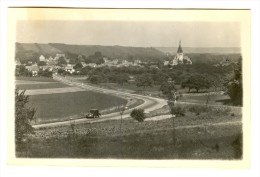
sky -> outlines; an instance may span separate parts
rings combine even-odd
[[[169,21],[165,22],[156,21],[152,22],[128,21],[35,21],[29,20],[27,21],[18,21],[16,27],[16,42],[25,43],[60,43],[86,45],[100,45],[111,46],[116,45],[142,47],[174,47],[178,46],[180,39],[182,42],[182,46],[187,47],[240,47],[240,24],[237,22],[180,22]]]

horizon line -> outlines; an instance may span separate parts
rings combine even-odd
[[[14,43],[30,44],[59,44],[74,45],[78,45],[95,46],[103,46],[108,47],[115,46],[128,47],[132,47],[149,48],[159,48],[157,47],[170,48],[168,47],[178,48],[178,46],[135,46],[119,45],[117,44],[113,45],[109,45],[93,44],[76,44],[70,43],[54,42],[45,43],[29,42],[17,42],[17,41]],[[236,46],[220,47],[222,46],[206,47],[202,46],[204,47],[198,46],[200,47],[192,46],[182,46],[182,48],[240,48],[241,50],[241,45],[240,47]]]

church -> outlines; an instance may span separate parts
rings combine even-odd
[[[172,61],[166,61],[165,60],[164,65],[172,65],[172,66],[180,64],[192,64],[192,62],[190,58],[188,56],[184,55],[183,50],[181,46],[181,41],[179,41],[179,46],[177,52]]]

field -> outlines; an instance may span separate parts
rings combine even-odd
[[[242,154],[241,150],[242,146],[241,141],[242,130],[241,117],[241,111],[235,111],[231,109],[229,113],[225,111],[219,114],[205,113],[197,116],[189,112],[183,117],[177,117],[174,119],[175,133],[175,146],[173,143],[172,118],[158,121],[149,121],[149,117],[145,122],[137,122],[130,118],[123,120],[122,131],[120,131],[120,121],[113,120],[104,122],[88,124],[76,124],[73,130],[70,125],[66,126],[51,128],[45,128],[36,130],[36,134],[30,138],[30,144],[26,153],[19,153],[18,156],[53,158],[67,157],[70,158],[109,158],[140,159],[231,159],[237,159],[241,158]]]
[[[207,102],[208,96],[206,95],[195,96],[197,95],[193,96],[185,96],[181,97],[178,101],[182,102],[197,103],[205,104]],[[218,105],[228,104],[228,103],[230,99],[228,95],[210,95],[209,97],[208,104],[220,104]]]
[[[62,83],[56,82],[49,82],[38,84],[38,82],[34,84],[17,84],[16,87],[17,88],[21,90],[28,90],[41,89],[54,88],[58,88],[69,87],[69,86]]]
[[[31,103],[37,110],[36,116],[37,120],[37,123],[40,123],[52,121],[57,121],[68,120],[72,117],[78,117],[78,118],[82,117],[81,113],[87,113],[91,109],[97,109],[101,110],[118,105],[122,105],[126,103],[126,100],[116,97],[99,93],[92,92],[88,91],[81,91],[83,92],[65,93],[54,94],[38,95],[34,95],[30,96]]]
[[[45,82],[57,82],[57,81],[51,78],[41,77],[27,77],[19,76],[21,77],[17,77],[14,79],[21,81],[30,81]]]
[[[125,105],[127,101],[124,99],[117,97],[85,90],[78,88],[70,87],[70,86],[56,81],[51,78],[31,77],[17,77],[16,80],[16,87],[22,90],[25,89],[27,94],[30,95],[30,101],[29,105],[36,108],[36,112],[34,124],[38,124],[42,123],[68,120],[71,118],[83,118],[83,113],[87,113],[91,109],[96,109],[103,110],[109,112],[109,108],[121,105]]]

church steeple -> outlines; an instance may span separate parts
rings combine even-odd
[[[177,52],[178,53],[183,53],[183,51],[181,45],[181,39],[179,42],[179,46]]]

